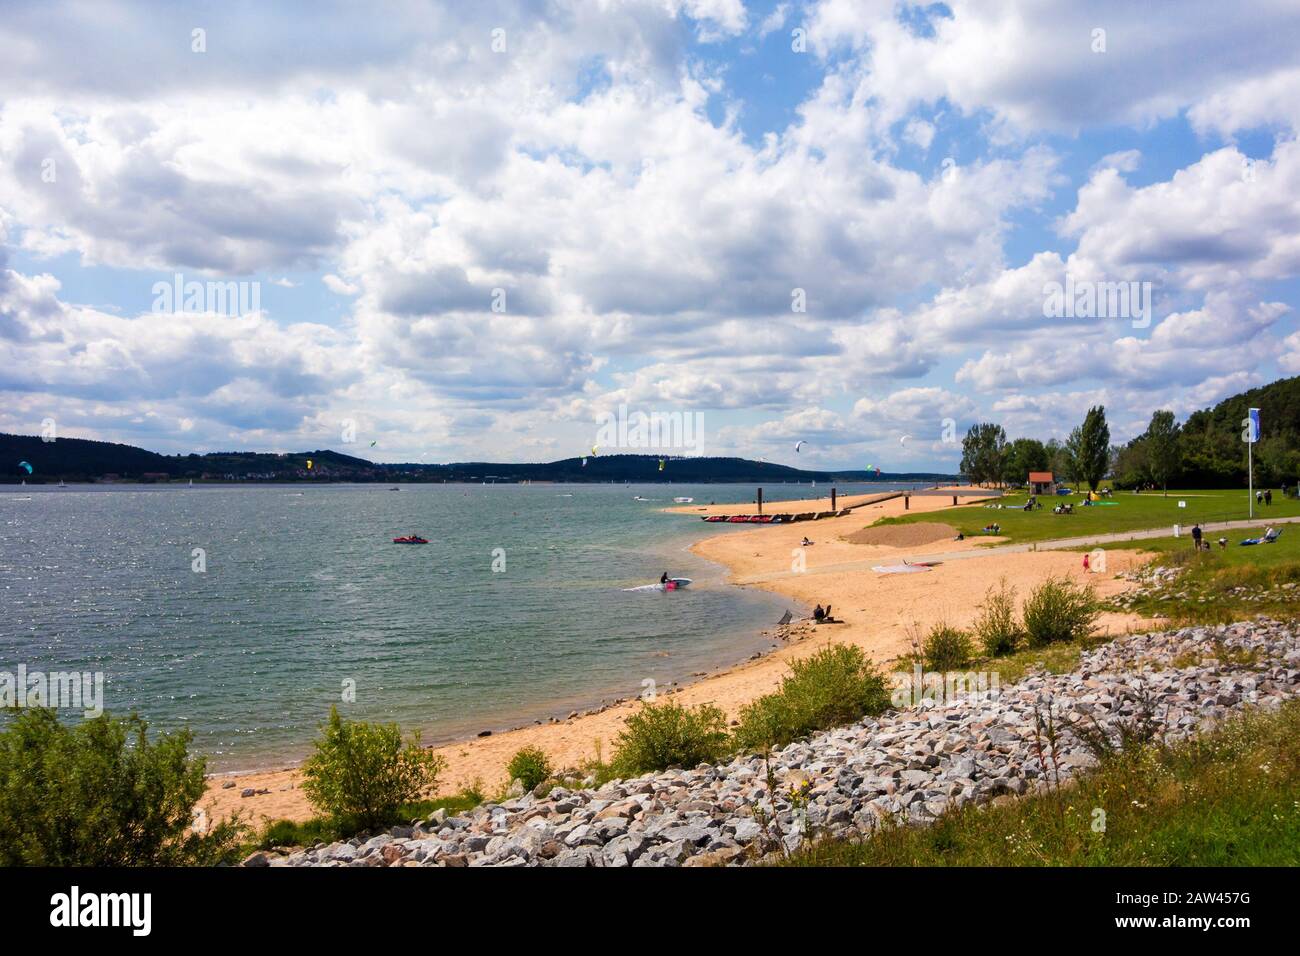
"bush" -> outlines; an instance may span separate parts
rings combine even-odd
[[[944,624],[938,624],[931,628],[922,645],[921,651],[924,669],[931,671],[946,671],[961,668],[967,665],[973,655],[973,645],[970,637],[966,632]]]
[[[791,662],[791,673],[784,678],[778,692],[760,698],[743,709],[735,736],[738,746],[747,749],[762,749],[779,746],[818,730],[852,722],[865,715],[881,713],[890,706],[890,695],[886,680],[860,648],[852,645],[831,644],[805,659]]]
[[[548,759],[543,751],[536,747],[525,747],[517,752],[512,758],[507,768],[511,781],[517,779],[521,781],[526,791],[531,791],[552,775],[552,769]]]
[[[192,832],[193,809],[205,791],[205,759],[187,754],[192,735],[186,730],[148,740],[146,723],[134,715],[124,720],[104,715],[68,727],[60,722],[52,709],[21,711],[0,734],[0,865],[81,866],[145,866],[208,865],[233,860],[245,827],[237,821],[223,821],[204,835]]]
[[[629,718],[615,741],[615,751],[611,765],[617,776],[634,776],[646,772],[663,770],[670,766],[693,767],[701,763],[713,762],[725,755],[728,739],[725,714],[713,705],[702,705],[696,708],[686,708],[672,702],[661,704],[645,703],[638,712]]]
[[[1050,578],[1031,593],[1025,604],[1023,612],[1024,627],[1030,646],[1041,647],[1056,643],[1084,639],[1091,636],[1101,608],[1092,586],[1083,586],[1067,579]]]
[[[303,788],[312,804],[347,829],[366,830],[387,825],[394,820],[399,808],[436,791],[438,776],[445,767],[444,759],[420,747],[418,732],[404,743],[398,725],[344,721],[332,706],[329,721],[322,726],[322,738],[315,742],[316,750],[303,766]]]
[[[973,627],[974,634],[984,652],[991,657],[1001,656],[1015,651],[1024,638],[1023,628],[1016,619],[1015,589],[1007,586],[1004,578],[999,584],[989,589]]]

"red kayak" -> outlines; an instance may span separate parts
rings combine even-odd
[[[429,543],[428,540],[418,536],[412,535],[409,536],[393,538],[393,543],[400,544],[425,544]]]

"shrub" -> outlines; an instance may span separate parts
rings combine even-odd
[[[717,760],[726,754],[727,736],[725,714],[711,704],[688,709],[672,702],[662,704],[645,703],[637,713],[628,718],[625,729],[616,738],[612,767],[618,776],[634,776],[645,772],[662,770],[674,765],[688,767]]]
[[[192,832],[193,807],[205,792],[205,758],[187,753],[192,734],[185,730],[148,739],[146,722],[135,716],[119,720],[105,714],[70,727],[61,723],[52,709],[21,711],[0,734],[0,865],[81,866],[142,866],[209,865],[233,860],[245,827],[238,821],[223,821],[205,834]]]
[[[973,655],[973,647],[970,636],[966,632],[942,623],[931,628],[922,645],[921,651],[923,666],[928,671],[948,671],[966,666]]]
[[[1040,647],[1061,642],[1084,639],[1091,636],[1101,607],[1091,586],[1083,586],[1067,579],[1050,578],[1031,593],[1023,609],[1024,628],[1031,646]]]
[[[991,657],[1001,656],[1015,651],[1024,638],[1023,628],[1016,618],[1015,589],[1007,585],[1004,578],[999,584],[989,589],[973,627],[974,634],[984,652]]]
[[[303,766],[303,788],[312,804],[344,826],[361,830],[384,826],[393,820],[399,808],[436,791],[438,776],[445,767],[444,759],[420,747],[418,732],[405,742],[397,724],[373,724],[341,720],[336,708],[332,707],[329,721],[321,727],[323,737],[315,742],[316,749]]]
[[[860,648],[852,645],[831,644],[805,659],[790,662],[791,673],[784,678],[778,691],[760,698],[743,709],[735,736],[738,745],[746,749],[762,749],[782,745],[814,731],[852,722],[868,714],[881,713],[890,706],[890,695],[886,680]]]
[[[552,775],[552,769],[550,763],[544,752],[536,747],[526,747],[519,750],[512,758],[508,765],[507,770],[511,781],[517,779],[521,781],[526,791],[531,791]]]

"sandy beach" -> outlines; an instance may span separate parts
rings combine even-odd
[[[844,624],[816,626],[799,622],[780,636],[774,622],[772,652],[670,691],[672,699],[687,705],[713,703],[734,717],[743,705],[776,688],[792,661],[831,641],[857,644],[882,665],[912,650],[911,635],[941,620],[960,627],[970,624],[987,589],[1003,578],[1018,588],[1021,600],[1032,587],[1054,574],[1083,578],[1080,554],[1066,551],[1002,553],[945,562],[923,573],[883,574],[872,571],[869,564],[896,565],[913,556],[966,552],[999,542],[990,536],[955,541],[943,518],[953,498],[939,495],[912,495],[908,512],[934,512],[934,520],[921,525],[863,530],[879,518],[904,513],[904,498],[867,495],[838,499],[840,507],[859,506],[849,515],[787,525],[733,528],[694,544],[692,551],[727,568],[731,584],[758,587],[788,597],[796,619],[816,603],[829,604]],[[542,748],[557,768],[573,766],[597,754],[608,759],[618,732],[640,703],[633,701],[558,723],[527,727],[436,748],[448,763],[439,792],[450,795],[477,781],[491,793],[505,783],[505,765],[519,748],[531,745]],[[313,815],[294,768],[211,778],[202,806],[213,819],[239,811],[256,822],[277,818],[304,819]],[[1107,551],[1107,573],[1086,575],[1103,598],[1133,586],[1114,575],[1147,559],[1135,551]],[[1149,623],[1130,614],[1104,614],[1100,629],[1118,635]],[[694,504],[666,510],[694,513],[711,506]],[[828,498],[824,507],[808,501],[800,510],[828,510]],[[269,791],[245,799],[240,794],[245,788]],[[713,507],[735,514],[735,505]],[[802,547],[804,536],[814,543]]]

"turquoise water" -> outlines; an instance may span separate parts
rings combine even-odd
[[[753,487],[672,485],[404,485],[399,492],[375,485],[159,486],[11,487],[0,496],[0,669],[104,671],[106,708],[119,714],[135,710],[160,729],[190,728],[213,769],[249,769],[301,758],[332,703],[348,717],[397,721],[436,742],[516,726],[640,692],[646,678],[660,685],[743,659],[771,643],[759,635],[791,604],[783,598],[723,584],[723,570],[684,551],[695,539],[736,529],[660,512],[678,494],[704,502],[750,501]],[[621,591],[656,580],[663,570],[696,580],[690,589],[675,593]],[[826,489],[766,487],[766,498],[811,497]],[[390,539],[413,531],[431,540],[427,546],[395,546]],[[192,571],[194,548],[205,549],[206,572]],[[505,571],[493,572],[494,549],[504,549]],[[355,702],[341,700],[345,681],[355,681]]]

